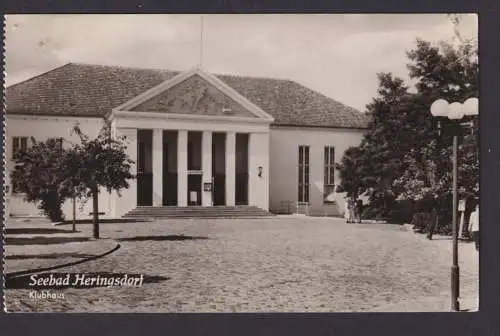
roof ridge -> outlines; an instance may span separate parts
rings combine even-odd
[[[85,66],[89,66],[109,68],[128,69],[132,70],[153,71],[160,72],[181,73],[187,71],[193,68],[182,70],[176,70],[164,68],[157,68],[134,66],[129,65],[109,64],[90,63],[84,62],[71,62],[67,64]],[[248,78],[253,79],[262,79],[280,81],[286,82],[288,81],[292,81],[291,79],[274,77],[258,76],[245,75],[225,73],[217,73],[210,71],[205,68],[201,68],[205,71],[217,77],[221,76],[226,77]]]
[[[230,74],[212,73],[212,74],[216,76],[231,77],[245,78],[254,79],[261,79],[279,81],[283,82],[292,81],[290,79],[273,77],[257,76],[246,75]]]
[[[149,71],[162,72],[179,73],[187,70],[172,70],[164,68],[152,68],[148,67],[132,66],[128,65],[108,64],[89,63],[85,62],[72,62],[68,64],[71,64],[79,66],[99,67],[108,68],[117,68],[127,70],[134,70]]]

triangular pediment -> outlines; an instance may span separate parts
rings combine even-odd
[[[181,115],[244,118],[273,120],[273,118],[230,87],[215,76],[197,68],[188,72],[179,75],[155,87],[117,108],[117,110],[136,112],[148,112]]]

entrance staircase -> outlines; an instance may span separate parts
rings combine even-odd
[[[125,218],[259,218],[272,217],[274,215],[267,211],[255,206],[213,206],[209,207],[195,206],[182,207],[172,206],[152,207],[154,206],[140,206],[130,211],[123,216]]]

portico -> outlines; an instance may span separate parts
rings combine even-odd
[[[249,197],[249,133],[223,132],[180,130],[165,130],[157,129],[137,129],[137,206],[177,206],[248,205]]]
[[[129,156],[135,162],[134,171],[137,177],[116,203],[116,215],[120,215],[133,208],[143,206],[174,206],[178,207],[201,206],[219,206],[251,205],[268,210],[269,125],[274,119],[215,77],[197,68],[163,83],[113,110],[109,116],[118,134],[126,136]]]

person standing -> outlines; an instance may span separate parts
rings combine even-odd
[[[351,198],[347,197],[346,196],[345,203],[345,207],[344,216],[347,224],[353,222],[353,210]]]
[[[431,214],[425,216],[425,217],[427,221],[427,239],[432,240],[433,235],[436,230],[438,226],[439,216],[437,209],[434,208]]]
[[[480,204],[476,205],[475,211],[473,211],[470,217],[470,230],[472,238],[475,243],[475,247],[478,252],[479,250],[480,241],[479,228],[479,205]]]
[[[350,219],[351,223],[354,223],[355,221],[356,215],[355,211],[356,211],[355,207],[356,207],[354,198],[351,198],[350,201]]]
[[[358,223],[361,223],[362,221],[363,202],[361,199],[358,199],[355,204],[355,209],[356,217],[358,221]]]

